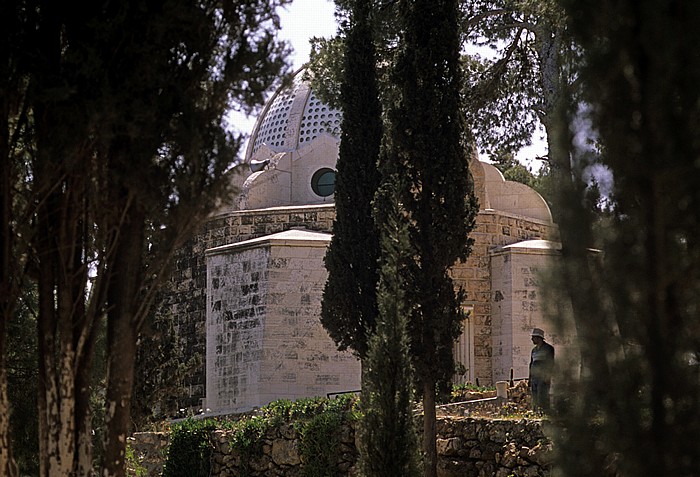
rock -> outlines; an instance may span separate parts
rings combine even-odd
[[[454,438],[442,439],[437,439],[437,451],[438,455],[451,456],[457,455],[462,447],[462,440],[458,437],[452,437]]]
[[[543,443],[539,442],[536,446],[529,450],[527,454],[527,459],[531,462],[540,466],[547,466],[551,464],[553,460],[554,456],[553,446],[551,442]]]
[[[504,467],[500,467],[496,472],[495,477],[509,477],[513,475],[510,469]]]
[[[510,442],[505,446],[503,455],[500,461],[500,465],[512,469],[516,465],[519,454],[519,451],[514,443]]]
[[[296,436],[296,432],[294,428],[291,424],[285,423],[279,426],[279,433],[281,437],[285,439],[290,440],[294,439]]]
[[[291,441],[287,440],[279,439],[272,442],[271,458],[273,462],[278,465],[297,465],[301,463],[298,447],[299,442],[296,439]]]

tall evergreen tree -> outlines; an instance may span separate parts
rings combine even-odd
[[[98,2],[84,5],[18,0],[3,7],[2,24],[23,25],[22,35],[4,30],[0,45],[10,81],[1,80],[0,161],[12,180],[2,182],[2,287],[16,287],[8,273],[28,268],[38,285],[39,410],[39,475],[92,475],[90,407],[90,373],[99,323],[106,315],[108,358],[105,447],[102,475],[123,476],[136,342],[157,285],[174,250],[203,218],[227,187],[226,170],[240,149],[241,139],[225,130],[224,116],[231,106],[248,110],[263,101],[263,92],[286,71],[285,45],[276,40],[276,8],[287,0],[264,2],[257,0],[226,1]],[[0,368],[0,473],[8,473],[6,410],[4,368]],[[0,361],[3,353],[5,319],[16,304],[3,296],[3,319],[0,330]],[[9,252],[26,251],[26,268]],[[25,223],[32,225],[28,233],[17,229]],[[33,207],[20,210],[18,204],[29,204]]]
[[[448,270],[456,261],[467,259],[472,241],[468,238],[478,209],[468,164],[468,153],[472,150],[467,138],[467,131],[460,108],[460,90],[462,82],[460,64],[459,7],[457,0],[406,0],[399,2],[399,18],[402,34],[396,59],[390,79],[395,88],[394,106],[388,111],[387,160],[392,168],[405,179],[405,187],[401,191],[400,201],[407,214],[409,238],[415,252],[409,267],[406,298],[409,303],[409,328],[411,352],[417,380],[422,391],[424,411],[423,446],[426,476],[435,476],[437,466],[435,419],[436,384],[449,379],[454,369],[452,346],[459,334],[462,314]]]
[[[321,322],[342,351],[350,347],[361,359],[367,354],[367,340],[374,328],[378,311],[376,293],[378,279],[379,235],[372,216],[372,202],[380,181],[377,163],[382,135],[381,110],[376,77],[375,52],[372,30],[372,0],[355,0],[350,2],[348,19],[344,27],[346,35],[340,105],[343,112],[342,129],[334,197],[336,210],[336,218],[333,225],[333,236],[325,258],[325,264],[329,274],[323,293]]]
[[[575,316],[580,347],[597,353],[586,362],[583,375],[567,382],[573,391],[561,416],[564,432],[558,441],[564,474],[571,476],[598,476],[606,465],[608,476],[697,476],[698,439],[687,438],[700,433],[700,331],[698,320],[700,289],[700,200],[699,187],[700,130],[697,126],[700,115],[700,57],[696,52],[699,39],[700,4],[696,2],[636,0],[582,2],[562,0],[570,19],[569,26],[580,44],[584,59],[581,75],[590,127],[602,145],[602,160],[612,175],[612,222],[603,243],[595,282],[577,290],[577,299],[589,302],[590,316]],[[571,126],[585,123],[571,121],[581,111],[564,106],[558,119],[561,148],[576,158],[580,151],[571,145]],[[564,255],[563,272],[574,276],[579,264]],[[585,248],[590,231],[583,231],[574,247]],[[573,221],[559,226],[571,236]],[[563,199],[583,201],[580,193]]]
[[[400,177],[395,175],[386,182],[377,196],[375,212],[377,221],[381,228],[381,249],[382,253],[378,291],[379,314],[375,331],[369,339],[367,355],[363,363],[363,381],[361,399],[362,420],[360,426],[360,468],[364,477],[386,477],[403,476],[408,477],[418,475],[419,450],[413,415],[413,379],[408,332],[409,303],[406,299],[406,286],[410,281],[406,275],[411,270],[407,265],[413,257],[413,248],[409,241],[406,217],[399,204]]]

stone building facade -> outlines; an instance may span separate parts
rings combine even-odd
[[[253,131],[246,157],[251,172],[237,179],[241,193],[217,210],[203,228],[177,255],[171,281],[166,284],[158,314],[171,324],[181,354],[198,357],[182,379],[183,394],[176,405],[219,412],[243,411],[279,398],[298,398],[359,389],[359,363],[348,353],[339,353],[319,323],[321,295],[327,274],[322,263],[335,215],[332,197],[335,163],[338,155],[340,112],[321,104],[305,82],[298,78],[292,87],[278,92],[265,107]],[[480,208],[472,236],[475,240],[471,257],[451,268],[455,284],[467,291],[463,306],[469,312],[462,337],[455,346],[455,357],[462,365],[456,380],[488,384],[509,377],[512,368],[515,377],[526,377],[531,345],[529,335],[534,326],[547,328],[542,316],[538,278],[557,253],[557,230],[545,201],[535,191],[521,184],[506,181],[496,168],[473,157],[470,164]],[[557,337],[548,340],[557,346]]]

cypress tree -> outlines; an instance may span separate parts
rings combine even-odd
[[[388,115],[390,125],[387,134],[387,159],[405,181],[400,200],[407,214],[409,239],[414,248],[414,256],[409,265],[406,299],[409,303],[409,328],[411,352],[418,385],[422,391],[424,411],[423,447],[426,476],[436,475],[435,408],[436,384],[449,380],[453,370],[452,344],[459,334],[462,315],[448,269],[459,259],[464,260],[469,255],[472,240],[468,239],[478,209],[468,164],[469,147],[465,125],[460,109],[460,90],[462,79],[460,71],[459,6],[457,0],[403,0],[398,7],[402,34],[397,57],[391,73],[391,82],[395,87],[396,98]]]
[[[609,476],[697,476],[700,441],[691,437],[700,433],[700,330],[697,319],[700,306],[700,213],[700,130],[697,123],[700,116],[700,58],[698,54],[700,10],[698,2],[635,0],[581,2],[564,0],[570,28],[580,46],[584,64],[579,72],[589,122],[601,147],[601,160],[612,177],[612,221],[601,247],[600,272],[593,284],[578,289],[578,299],[591,303],[591,316],[575,316],[580,348],[598,350],[597,358],[583,363],[585,372],[570,383],[576,394],[570,393],[560,418],[564,432],[557,443],[563,472],[569,476],[599,476],[604,463]],[[572,109],[561,120],[561,130],[570,131]],[[572,162],[580,159],[578,152],[564,136]],[[576,271],[576,262],[564,260],[564,272]],[[579,248],[590,245],[580,238]],[[591,288],[602,298],[595,300]]]
[[[408,229],[404,214],[398,201],[398,176],[391,180],[387,182],[378,195],[376,213],[377,221],[381,226],[381,250],[382,254],[378,295],[379,314],[375,331],[369,339],[367,356],[363,362],[364,371],[361,400],[362,418],[360,430],[360,469],[365,477],[415,476],[418,472],[418,449],[413,416],[413,385],[408,336],[408,303],[405,296],[408,270],[406,264],[414,254],[408,238]]]
[[[379,235],[372,217],[372,201],[380,183],[377,161],[382,135],[381,112],[375,67],[375,51],[371,24],[372,2],[368,0],[358,0],[350,2],[348,20],[345,26],[346,38],[340,105],[343,112],[342,130],[335,189],[336,218],[333,227],[333,236],[324,262],[329,273],[322,300],[321,322],[341,350],[349,348],[362,359],[366,354],[368,336],[374,328],[377,314],[376,291],[378,278],[377,263],[379,255]]]

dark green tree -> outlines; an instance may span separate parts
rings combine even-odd
[[[334,198],[336,211],[336,218],[333,225],[333,237],[325,257],[325,264],[329,274],[323,293],[321,322],[341,350],[349,348],[361,358],[367,354],[367,341],[374,328],[378,311],[376,292],[378,277],[379,234],[372,216],[372,201],[381,181],[377,163],[383,131],[379,95],[376,76],[376,63],[372,23],[373,0],[357,0],[350,3],[347,21],[344,25],[345,36],[340,100],[343,113],[341,141],[340,145]]]
[[[14,315],[8,324],[8,351],[6,363],[9,401],[12,407],[10,416],[13,453],[21,475],[37,475],[39,471],[37,457],[38,451],[37,376],[36,293],[35,285],[25,278],[25,283]]]
[[[32,14],[25,9],[21,0],[9,0],[0,4],[0,475],[15,476],[18,470],[13,458],[11,446],[11,413],[8,392],[8,374],[6,364],[9,346],[8,335],[15,324],[10,322],[16,317],[25,281],[23,272],[26,264],[26,245],[18,237],[28,237],[28,210],[30,205],[21,194],[26,168],[22,165],[25,157],[24,145],[29,141],[27,125],[29,118],[25,100],[27,87],[26,60],[19,45],[26,45],[29,32],[27,25]]]
[[[13,81],[2,84],[2,162],[12,179],[2,184],[3,212],[3,286],[14,290],[6,272],[23,271],[21,257],[38,286],[38,371],[39,475],[92,475],[90,391],[91,371],[96,342],[106,316],[107,340],[107,365],[103,475],[123,476],[136,342],[157,286],[175,249],[183,242],[225,191],[229,182],[225,172],[240,149],[241,138],[225,131],[224,115],[232,106],[247,110],[262,102],[263,94],[286,70],[286,46],[275,39],[278,20],[274,10],[287,1],[262,2],[258,0],[189,2],[185,0],[111,2],[61,6],[49,2],[13,1],[1,21],[24,26],[19,34],[3,35],[3,58],[7,58]],[[2,459],[8,457],[4,410],[0,419],[0,444]],[[3,324],[16,301],[3,301]],[[6,101],[5,90],[19,94]],[[25,223],[33,226],[27,232],[17,229]],[[11,465],[1,461],[2,472]],[[4,373],[0,378],[4,394]]]
[[[436,475],[435,406],[437,383],[449,381],[454,369],[452,346],[460,331],[462,313],[448,269],[458,260],[466,259],[472,243],[468,236],[473,227],[478,207],[473,191],[473,184],[468,164],[471,147],[460,106],[461,75],[458,1],[451,0],[398,1],[398,20],[402,34],[390,79],[394,89],[391,108],[388,112],[387,151],[385,168],[396,171],[404,180],[399,200],[407,215],[409,239],[414,249],[414,257],[409,266],[406,299],[409,304],[409,330],[412,359],[424,407],[423,449],[425,460],[425,476]]]
[[[694,2],[624,1],[564,1],[572,31],[581,46],[584,60],[580,76],[587,106],[585,118],[602,146],[601,159],[612,175],[612,220],[600,248],[604,251],[595,263],[600,270],[593,283],[576,290],[578,300],[590,302],[590,316],[574,315],[582,350],[595,350],[584,363],[583,375],[568,379],[568,402],[561,415],[563,432],[558,441],[563,472],[571,477],[601,475],[601,469],[618,476],[696,476],[699,441],[687,438],[700,432],[700,383],[698,310],[700,306],[700,253],[697,244],[700,233],[700,168],[700,131],[697,126],[700,115],[700,58],[695,50],[699,40],[700,5]],[[572,145],[571,131],[586,125],[581,119],[581,110],[565,103],[558,118],[560,149],[578,161],[584,153]],[[563,276],[576,275],[580,261],[564,256]],[[574,251],[587,247],[590,231],[585,231],[571,244]],[[569,235],[576,232],[575,217],[559,227]],[[581,189],[570,197],[582,203]],[[568,204],[569,195],[558,199]],[[579,223],[588,224],[585,215]]]
[[[398,200],[401,187],[401,176],[395,175],[386,181],[376,200],[375,214],[377,223],[381,225],[381,261],[378,291],[379,314],[375,331],[369,339],[367,355],[363,361],[363,381],[361,399],[362,420],[360,426],[360,466],[362,474],[367,477],[415,476],[419,474],[419,449],[413,414],[413,379],[408,332],[409,302],[406,298],[407,284],[411,281],[407,275],[411,269],[408,265],[413,257],[413,248],[409,240],[407,218]]]

